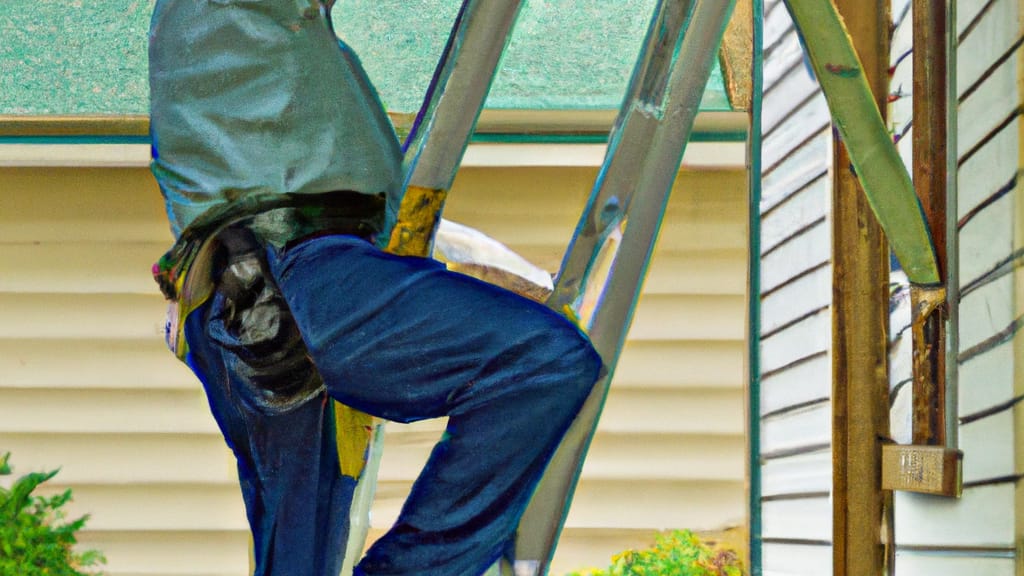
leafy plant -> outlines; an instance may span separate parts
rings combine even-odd
[[[62,507],[71,500],[71,491],[67,490],[60,494],[49,497],[33,495],[34,490],[57,474],[57,470],[46,473],[31,473],[18,478],[9,489],[0,486],[0,575],[39,576],[84,576],[97,574],[89,568],[105,563],[105,559],[99,551],[92,550],[79,553],[72,550],[77,541],[75,534],[84,526],[88,515],[66,523]],[[10,475],[9,453],[0,456],[0,475]]]
[[[597,569],[586,572],[575,572],[567,576],[743,576],[744,572],[737,554],[731,550],[709,546],[703,542],[689,530],[678,530],[670,533],[659,535],[653,547],[641,550],[627,550],[613,557],[611,566],[606,569]]]

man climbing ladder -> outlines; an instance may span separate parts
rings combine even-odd
[[[337,575],[344,554],[354,479],[340,474],[331,398],[378,417],[405,422],[448,415],[449,426],[418,479],[394,527],[371,548],[355,570],[357,574],[476,575],[510,550],[514,528],[547,462],[601,372],[601,361],[580,330],[546,307],[480,281],[448,271],[430,259],[389,255],[378,247],[393,227],[403,186],[400,149],[373,88],[354,54],[334,37],[328,5],[306,0],[158,0],[151,27],[150,68],[153,165],[177,242],[154,270],[171,304],[168,343],[202,380],[214,416],[237,459],[240,483],[252,532],[257,575]]]

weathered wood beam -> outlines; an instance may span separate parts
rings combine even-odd
[[[884,573],[888,555],[882,541],[882,526],[886,519],[887,497],[882,489],[881,438],[888,437],[888,286],[889,252],[883,232],[851,167],[851,161],[843,143],[836,136],[834,157],[833,212],[833,531],[834,576],[858,576]],[[877,105],[883,113],[888,91],[889,4],[887,0],[837,0],[836,5],[845,22]]]
[[[726,28],[719,54],[719,60],[723,75],[725,90],[734,111],[750,111],[752,103],[753,13],[753,0],[736,0],[733,14]]]
[[[913,144],[912,165],[914,186],[930,229],[940,274],[944,279],[947,268],[946,231],[947,208],[946,203],[947,180],[946,175],[947,146],[946,141],[947,76],[946,53],[946,9],[944,1],[928,0],[913,0]],[[945,291],[912,286],[914,325],[913,444],[940,446],[946,441],[945,388],[946,321],[948,317]]]

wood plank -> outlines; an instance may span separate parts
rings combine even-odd
[[[801,363],[788,369],[763,378],[761,382],[761,405],[762,415],[831,396],[831,358],[827,355],[822,355],[807,362]]]
[[[961,499],[941,499],[918,494],[899,492],[894,493],[896,514],[895,531],[896,542],[900,545],[967,547],[976,546],[989,547],[993,546],[1014,548],[1014,485],[1010,483],[965,489]]]

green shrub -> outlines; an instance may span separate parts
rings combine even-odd
[[[598,569],[587,572],[575,572],[567,576],[744,576],[740,560],[734,551],[709,546],[687,529],[659,535],[653,547],[641,550],[628,550],[613,557],[611,566],[603,570]]]
[[[36,488],[56,475],[57,471],[47,473],[31,473],[17,479],[9,490],[0,486],[0,575],[37,576],[83,576],[95,574],[90,568],[106,562],[102,554],[93,550],[77,553],[73,549],[76,539],[75,535],[84,525],[88,517],[84,516],[66,523],[62,508],[71,498],[71,490],[51,497],[44,497],[32,494]],[[8,454],[0,456],[0,475],[7,475],[11,473]]]

